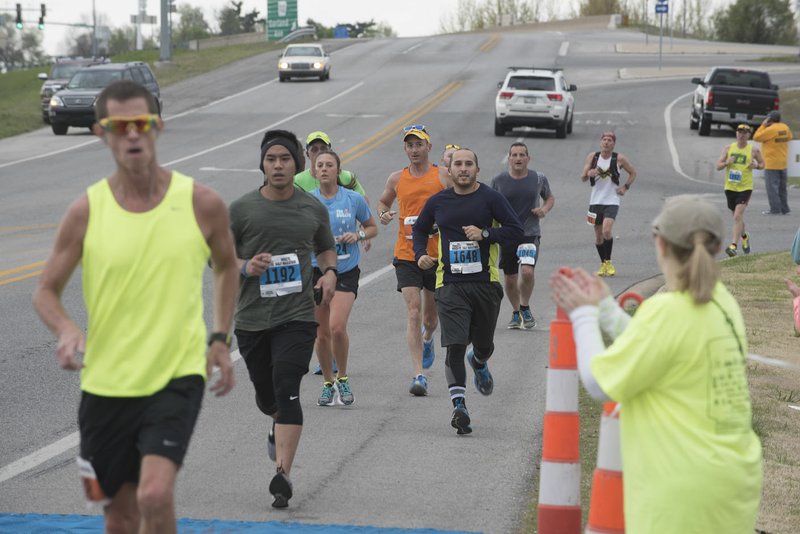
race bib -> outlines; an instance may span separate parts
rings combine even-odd
[[[351,254],[350,254],[349,250],[350,245],[348,243],[337,241],[336,243],[337,261],[341,261],[349,259]]]
[[[405,238],[409,240],[413,239],[412,233],[413,227],[417,220],[419,216],[409,216],[404,218],[403,225],[404,223],[404,232]]]
[[[742,179],[742,172],[738,170],[730,170],[728,178],[730,182],[735,183],[741,183]]]
[[[537,252],[537,248],[535,244],[531,243],[523,243],[518,246],[517,250],[518,264],[529,265],[534,266],[536,262]]]
[[[277,297],[293,293],[298,293],[302,291],[302,282],[301,271],[298,256],[294,253],[272,256],[272,260],[269,266],[260,277],[260,294],[262,298],[270,298]]]
[[[483,270],[481,259],[480,250],[478,243],[474,241],[456,241],[449,244],[450,269],[453,274],[470,274],[480,272]]]

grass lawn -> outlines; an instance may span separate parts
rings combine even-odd
[[[761,508],[756,528],[772,534],[800,532],[800,479],[800,443],[797,438],[800,413],[788,405],[800,405],[800,370],[791,370],[748,362],[748,374],[753,410],[753,426],[762,443],[764,475]],[[739,256],[721,262],[722,279],[739,303],[745,319],[750,352],[800,365],[800,338],[794,336],[792,324],[792,302],[783,280],[788,276],[800,281],[788,252]],[[591,489],[591,482],[597,455],[597,444],[602,404],[588,397],[581,387],[579,402],[581,427],[582,501],[584,524],[587,520]],[[537,532],[538,476],[534,476],[530,506],[521,528],[522,533]]]
[[[144,61],[150,64],[162,88],[184,79],[216,69],[241,59],[273,50],[282,49],[284,44],[264,42],[260,43],[207,49],[196,52],[184,50],[174,50],[172,64],[168,66],[155,66],[160,54],[158,50],[138,51],[112,57],[112,62]],[[46,126],[42,121],[39,94],[43,82],[36,77],[41,72],[49,72],[49,66],[30,69],[13,71],[0,75],[0,139],[13,136]]]

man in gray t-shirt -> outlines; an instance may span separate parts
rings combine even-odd
[[[521,142],[515,142],[510,147],[508,157],[508,171],[500,173],[492,179],[491,186],[506,197],[523,225],[524,236],[521,242],[514,245],[501,247],[500,267],[504,273],[504,282],[506,293],[513,308],[512,318],[507,327],[511,329],[531,329],[537,324],[530,308],[530,300],[533,293],[535,265],[539,257],[540,233],[540,220],[553,208],[555,200],[547,178],[544,174],[528,169],[530,158],[527,146]],[[518,275],[521,271],[521,280],[518,282]],[[544,204],[539,205],[541,198]]]
[[[294,185],[294,175],[304,166],[296,135],[284,130],[267,131],[261,143],[261,168],[265,177],[264,184],[257,190],[246,194],[230,205],[231,224],[242,279],[235,317],[235,332],[239,348],[255,389],[257,407],[273,420],[268,436],[268,454],[278,467],[269,487],[276,508],[287,507],[293,491],[289,476],[301,434],[303,417],[299,396],[301,378],[308,370],[317,330],[314,314],[315,290],[323,304],[329,303],[335,291],[337,258],[327,210],[317,199]],[[324,274],[312,288],[311,252],[316,254],[318,267]]]

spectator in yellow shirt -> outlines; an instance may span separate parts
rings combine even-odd
[[[761,213],[767,215],[777,215],[790,213],[787,197],[788,142],[793,138],[790,128],[785,124],[781,122],[781,113],[777,110],[772,110],[753,135],[753,140],[762,144],[762,151],[765,162],[765,177],[768,200],[770,209]]]

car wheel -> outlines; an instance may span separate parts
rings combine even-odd
[[[570,116],[569,121],[566,128],[566,133],[568,134],[572,134],[573,130],[573,122],[574,112],[570,114]]]
[[[711,128],[711,119],[710,114],[706,113],[702,113],[700,117],[698,128],[699,132],[698,132],[700,136],[709,136]]]
[[[697,130],[699,126],[699,120],[695,118],[695,117],[692,111],[690,111],[690,120],[689,124],[690,130]]]
[[[54,134],[57,135],[64,135],[66,134],[68,130],[68,126],[67,124],[57,123],[51,123],[51,127]]]
[[[506,130],[505,126],[496,119],[495,121],[494,130],[495,136],[501,136],[501,137],[505,135]]]
[[[566,138],[567,132],[567,122],[566,117],[564,121],[564,122],[556,128],[555,133],[555,137],[558,139],[562,139]]]

